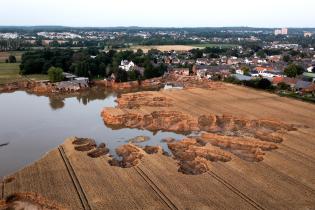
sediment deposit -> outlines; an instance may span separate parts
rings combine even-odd
[[[100,86],[112,88],[114,90],[129,90],[142,88],[143,89],[159,88],[163,86],[164,82],[163,78],[162,77],[158,77],[158,78],[149,79],[140,81],[119,82],[115,82],[114,80],[108,80],[94,81],[94,84]]]
[[[18,82],[14,82],[6,84],[1,84],[0,87],[0,93],[3,92],[13,92],[19,90],[31,89],[35,87],[35,82],[25,81],[20,81]]]
[[[0,93],[5,92],[12,92],[20,90],[24,90],[35,94],[46,94],[65,93],[76,92],[84,90],[88,88],[89,87],[87,83],[82,83],[78,81],[77,82],[65,81],[54,83],[49,82],[45,81],[43,82],[39,81],[26,80],[22,81],[16,82],[0,85]]]
[[[173,105],[172,103],[172,99],[161,96],[157,95],[159,94],[154,94],[150,92],[142,92],[140,93],[134,93],[124,94],[120,96],[117,100],[118,106],[120,108],[130,108],[128,109],[138,108],[142,106],[162,107],[168,107]]]
[[[97,146],[95,140],[88,138],[78,138],[76,136],[72,143],[74,145],[74,149],[78,151],[85,152],[89,152],[86,154],[90,157],[95,158],[105,155],[109,153],[109,149],[107,148],[106,147],[105,143],[102,143]]]
[[[170,74],[164,78],[165,83],[168,83],[173,84],[177,86],[181,86],[186,89],[189,88],[202,88],[212,90],[220,89],[224,89],[226,87],[224,83],[211,81],[206,78],[200,78],[197,76],[186,76],[174,74]]]
[[[197,132],[199,135],[179,141],[170,140],[164,141],[168,146],[179,166],[178,171],[187,174],[202,174],[209,171],[213,162],[227,162],[233,159],[238,158],[244,161],[253,162],[261,162],[269,151],[275,150],[279,148],[279,144],[284,142],[290,134],[290,132],[297,132],[300,128],[305,130],[307,126],[301,121],[297,122],[276,119],[272,114],[268,117],[263,115],[254,117],[247,114],[248,109],[252,112],[249,106],[245,106],[247,111],[231,114],[231,110],[239,110],[240,107],[235,108],[232,103],[225,103],[230,98],[221,96],[222,95],[233,94],[234,89],[230,89],[230,92],[225,89],[216,89],[219,93],[204,89],[188,89],[172,91],[146,92],[124,94],[117,99],[118,104],[116,108],[104,108],[102,115],[104,121],[108,126],[136,128],[157,131],[161,130],[185,133]],[[210,92],[213,96],[209,97]],[[263,95],[267,93],[260,93]],[[262,106],[261,109],[266,108]]]

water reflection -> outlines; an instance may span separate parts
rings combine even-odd
[[[64,101],[64,99],[55,98],[53,97],[49,97],[49,99],[50,103],[49,103],[52,109],[54,109],[54,110],[63,108],[65,104]]]
[[[78,102],[84,104],[82,105],[86,105],[90,102],[96,100],[104,100],[110,95],[114,93],[110,90],[104,88],[98,87],[92,87],[92,88],[78,92],[65,93],[47,94],[38,94],[31,92],[27,92],[28,95],[45,96],[49,98],[49,104],[53,110],[62,109],[65,105],[65,99],[70,98],[75,98],[79,101]]]
[[[86,91],[75,93],[52,95],[41,95],[19,91],[11,93],[0,94],[0,144],[10,142],[10,144],[0,148],[0,177],[11,173],[40,158],[43,154],[62,143],[65,138],[72,136],[88,137],[93,138],[99,143],[104,142],[109,148],[112,155],[115,155],[115,149],[120,145],[124,144],[131,138],[142,135],[150,137],[150,141],[141,143],[139,145],[160,145],[167,150],[167,145],[160,142],[163,138],[170,137],[177,139],[183,139],[184,135],[160,131],[154,133],[144,130],[121,128],[117,130],[109,127],[105,125],[100,115],[101,111],[104,107],[112,107],[116,105],[115,101],[119,93],[97,87],[95,87]]]

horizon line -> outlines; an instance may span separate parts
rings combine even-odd
[[[297,27],[293,26],[287,26],[279,27],[271,26],[267,27],[255,26],[135,26],[129,25],[131,26],[97,26],[77,26],[57,25],[0,25],[0,27],[55,27],[74,28],[174,28],[179,29],[186,28],[190,29],[197,28],[248,28],[267,29],[287,28],[290,29],[301,29],[306,28],[311,29],[315,29],[315,26],[309,27],[311,26],[301,26]]]

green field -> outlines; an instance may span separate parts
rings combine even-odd
[[[25,52],[23,51],[7,51],[9,52],[5,51],[7,52],[0,52],[0,63],[5,63],[5,60],[9,58],[8,57],[11,55],[14,55],[16,57],[17,61],[17,62],[21,62],[21,58],[23,53]]]
[[[49,76],[41,74],[36,74],[24,76],[21,76],[19,73],[20,69],[19,68],[20,63],[0,63],[0,84],[4,84],[14,82],[21,81],[26,79],[37,80],[47,80]]]
[[[19,74],[19,63],[0,63],[0,84],[3,84],[16,81],[19,81],[23,79]]]
[[[48,75],[44,74],[32,74],[30,75],[26,75],[23,77],[27,77],[25,78],[32,80],[38,80],[36,81],[41,80],[49,80],[49,79]]]

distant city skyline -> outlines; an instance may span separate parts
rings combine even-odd
[[[252,0],[224,0],[218,1],[196,0],[192,1],[182,0],[175,0],[171,1],[167,0],[154,1],[140,0],[111,0],[107,1],[95,0],[57,0],[53,1],[41,0],[32,0],[24,1],[16,0],[6,1],[1,3],[0,26],[26,26],[49,25],[55,25],[79,27],[104,27],[127,26],[154,27],[229,27],[236,26],[259,27],[271,28],[294,27],[315,27],[315,1],[311,0],[287,1],[282,1],[266,0],[262,1]]]

